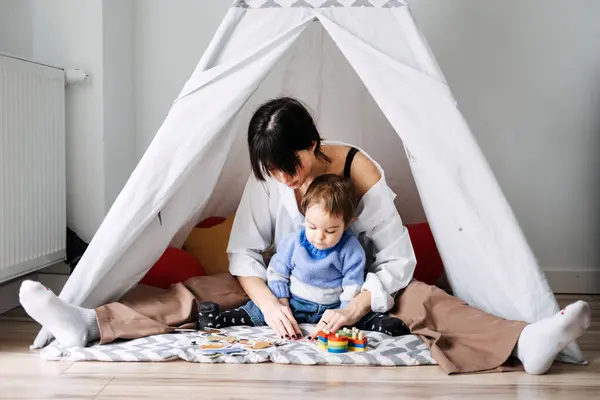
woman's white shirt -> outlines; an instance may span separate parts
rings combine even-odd
[[[363,195],[358,206],[358,216],[349,228],[359,239],[365,250],[367,257],[367,275],[362,289],[371,292],[371,307],[373,312],[385,312],[393,307],[395,294],[409,284],[412,279],[416,263],[414,252],[407,229],[403,225],[394,203],[395,193],[388,187],[383,170],[375,161],[371,159],[380,171],[381,179]],[[247,183],[236,214],[227,250],[230,263],[229,272],[235,276],[254,276],[267,280],[267,270],[263,260],[262,253],[273,245],[276,252],[277,244],[289,232],[298,232],[304,228],[304,217],[298,208],[294,190],[270,178],[261,183],[252,174]]]

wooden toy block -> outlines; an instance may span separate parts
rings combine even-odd
[[[319,333],[318,331],[317,339],[318,343],[317,343],[319,347],[325,350],[327,350],[328,344],[328,336],[325,332],[321,331]]]
[[[358,339],[349,339],[348,342],[348,351],[353,352],[365,352],[367,348],[367,340],[368,339],[364,338],[362,340],[357,338]]]
[[[349,338],[352,337],[352,332],[351,330],[347,328],[343,328],[342,330],[338,331],[338,334],[342,335]]]
[[[348,351],[348,337],[344,336],[337,333],[334,335],[330,335],[328,338],[328,349],[327,349],[329,353],[344,353]]]
[[[352,331],[346,328],[337,332],[336,334],[332,334],[327,331],[319,331],[317,337],[318,347],[331,353],[361,352],[365,352],[367,349],[367,339],[362,331],[354,328]]]

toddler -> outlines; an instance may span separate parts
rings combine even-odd
[[[305,216],[305,228],[299,232],[293,232],[284,237],[277,246],[277,251],[270,260],[267,272],[267,284],[274,295],[285,305],[290,307],[294,317],[298,323],[318,323],[326,309],[344,308],[360,291],[365,279],[365,253],[356,236],[347,230],[355,215],[356,205],[356,197],[352,183],[348,180],[333,174],[327,174],[317,178],[312,182],[304,196],[301,205],[301,210]],[[218,305],[214,303],[202,303],[199,307],[199,328],[221,328],[238,325],[259,326],[266,326],[263,314],[253,301],[239,308],[219,313]],[[409,333],[407,328],[399,319],[381,314],[370,313],[357,324],[358,329],[377,331],[395,336]]]

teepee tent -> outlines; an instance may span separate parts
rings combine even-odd
[[[558,306],[506,200],[459,110],[439,67],[419,32],[404,0],[236,0],[197,67],[179,95],[159,131],[105,219],[59,297],[72,304],[94,307],[119,298],[141,279],[169,244],[180,244],[200,218],[212,215],[229,215],[235,210],[250,172],[245,135],[251,113],[261,103],[274,96],[291,95],[302,100],[312,110],[324,137],[358,145],[384,167],[388,183],[397,194],[396,203],[404,220],[428,218],[455,294],[469,304],[501,317],[531,322],[558,312]],[[561,354],[566,361],[582,362],[582,355],[574,343]],[[43,347],[51,337],[42,330],[33,346]]]

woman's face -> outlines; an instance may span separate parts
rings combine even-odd
[[[307,181],[313,168],[315,162],[314,147],[307,150],[303,150],[296,153],[300,160],[300,165],[293,176],[278,170],[269,171],[271,177],[281,183],[295,190],[303,186]]]

